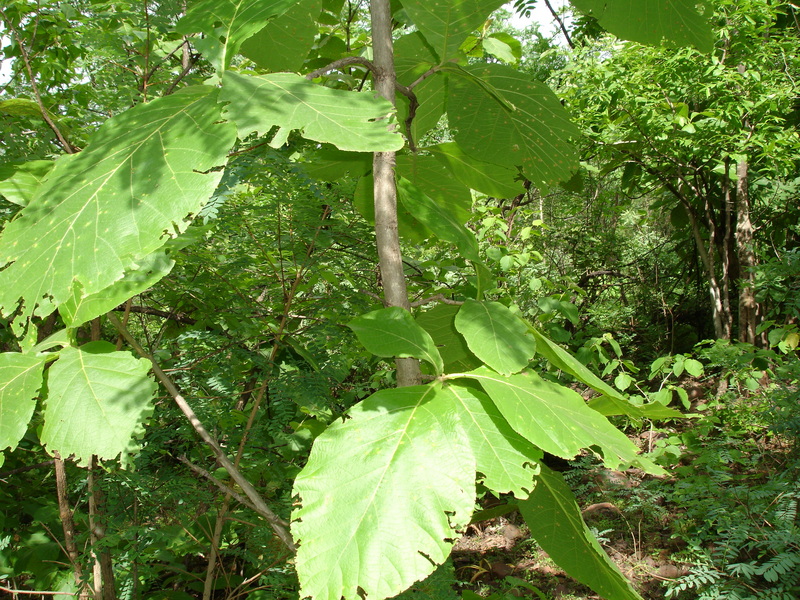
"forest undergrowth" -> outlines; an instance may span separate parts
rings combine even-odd
[[[800,364],[795,357],[778,357],[770,352],[716,344],[699,352],[711,374],[700,381],[688,378],[681,387],[692,392],[691,410],[685,419],[656,424],[627,423],[627,435],[669,471],[669,477],[651,477],[636,470],[610,471],[588,452],[560,469],[577,498],[585,520],[607,553],[645,599],[708,600],[724,598],[750,600],[797,598],[800,591],[800,522],[797,509],[800,485],[800,392],[797,385]],[[482,597],[503,600],[518,597],[549,599],[591,599],[599,596],[571,580],[527,537],[523,521],[512,512],[473,525],[455,547],[452,575],[464,598]],[[778,358],[765,369],[753,368],[754,357],[756,365],[766,366],[757,359]],[[503,503],[494,498],[483,499],[488,506]],[[753,374],[761,376],[758,386],[752,383]]]

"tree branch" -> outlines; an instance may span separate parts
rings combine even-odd
[[[173,398],[192,426],[201,438],[213,452],[220,465],[229,473],[231,477],[242,489],[247,497],[257,509],[257,512],[265,517],[278,537],[292,552],[296,552],[297,547],[287,529],[283,520],[269,508],[252,485],[241,473],[227,456],[218,443],[208,432],[167,374],[163,371],[154,359],[141,346],[113,313],[107,313],[108,319],[137,353],[151,362],[154,374]]]

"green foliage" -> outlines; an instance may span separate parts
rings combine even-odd
[[[288,571],[275,567],[282,557],[249,505],[233,506],[215,483],[197,484],[180,475],[174,460],[209,463],[208,448],[196,445],[190,427],[172,405],[155,405],[149,360],[134,358],[108,341],[118,334],[103,328],[102,314],[123,309],[127,326],[180,387],[223,450],[211,443],[218,462],[246,489],[240,473],[255,483],[277,513],[290,519],[301,598],[378,598],[399,594],[446,560],[456,536],[469,523],[476,501],[476,483],[528,502],[526,520],[570,572],[614,599],[637,596],[592,540],[563,484],[539,464],[543,450],[569,459],[586,447],[601,455],[610,468],[633,463],[654,474],[661,471],[604,417],[611,414],[668,414],[662,407],[636,406],[521,317],[513,296],[491,268],[509,272],[530,262],[532,253],[485,248],[467,225],[474,193],[514,196],[570,178],[579,164],[572,138],[580,136],[556,95],[547,86],[513,67],[480,60],[486,53],[515,64],[522,46],[508,34],[476,32],[501,3],[498,0],[407,1],[397,11],[400,90],[406,98],[409,134],[419,139],[403,139],[388,102],[362,90],[374,69],[362,16],[349,2],[303,0],[202,0],[185,7],[166,2],[156,10],[83,1],[76,7],[18,0],[0,14],[30,79],[13,87],[4,112],[47,123],[69,156],[61,156],[49,172],[40,161],[55,152],[22,142],[12,148],[23,164],[3,173],[1,192],[15,205],[0,239],[0,309],[10,346],[23,350],[0,354],[1,443],[43,457],[56,451],[81,466],[95,457],[106,463],[103,486],[108,535],[94,542],[80,506],[80,558],[87,573],[92,552],[115,554],[121,588],[129,597],[151,597],[168,590],[176,598],[200,593],[207,568],[210,583],[225,589],[226,597],[264,593],[246,586],[259,582],[283,593]],[[357,195],[362,212],[369,219],[369,158],[364,153],[410,149],[397,160],[399,219],[410,259],[409,287],[419,296],[448,294],[458,304],[415,317],[396,306],[365,313],[368,303],[358,293],[376,291],[374,249],[347,199],[361,176]],[[15,544],[13,572],[24,584],[61,588],[69,573],[53,565],[52,546],[37,538]],[[100,73],[107,88],[111,74],[90,64],[92,48],[123,38],[102,60],[134,75],[133,84],[114,102],[98,93],[69,96],[57,91]],[[422,357],[435,372],[427,385],[382,389],[389,378],[377,359],[364,357],[344,324],[378,357]],[[576,306],[562,290],[536,303],[546,322],[563,317],[573,328],[581,322]],[[603,395],[589,405],[575,391],[533,371],[534,361],[561,369]],[[60,104],[75,100],[83,107],[74,149]],[[92,47],[60,43],[74,21],[93,33]],[[135,471],[116,471],[143,436]],[[314,82],[287,70],[323,68]],[[75,495],[82,485],[75,465],[68,466]],[[682,31],[667,26],[657,32],[681,42]],[[686,12],[686,26],[700,27],[697,13]],[[160,369],[155,370],[170,394],[180,399]],[[55,503],[43,507],[51,532]],[[435,130],[443,115],[452,131]],[[215,560],[225,577],[213,582]],[[16,511],[29,510],[1,493]],[[34,413],[37,392],[44,411]],[[784,566],[765,567],[770,577]]]

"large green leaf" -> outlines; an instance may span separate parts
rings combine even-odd
[[[605,465],[613,469],[623,465],[635,464],[652,473],[663,473],[663,470],[638,454],[638,448],[604,417],[586,405],[582,397],[573,390],[543,379],[533,372],[504,377],[484,367],[471,372],[467,376],[478,381],[497,406],[510,425],[521,435],[539,448],[558,456],[571,459],[583,448],[596,446],[601,449]]]
[[[398,175],[405,178],[440,206],[448,211],[453,219],[462,225],[472,217],[472,197],[469,187],[460,180],[456,178],[442,165],[432,157],[416,154],[404,154],[397,156],[396,171]]]
[[[465,371],[480,367],[481,361],[471,353],[463,337],[455,328],[454,321],[460,307],[456,305],[444,304],[439,304],[421,313],[416,318],[417,323],[421,326],[430,334],[442,357],[446,370],[455,371]]]
[[[270,20],[284,13],[296,4],[298,0],[202,0],[191,4],[186,14],[177,24],[177,31],[184,34],[199,33],[205,34],[203,38],[197,38],[192,41],[205,55],[208,60],[221,72],[229,65],[232,58],[238,51],[244,41],[264,28]]]
[[[360,591],[373,600],[394,596],[428,574],[448,556],[458,529],[468,524],[475,501],[475,463],[458,418],[459,409],[452,394],[438,385],[399,388],[379,391],[352,409],[347,419],[333,424],[315,440],[307,465],[296,478],[294,488],[302,506],[293,513],[292,533],[299,544],[296,566],[301,585],[301,597],[310,596],[316,600],[357,600]]]
[[[467,36],[483,24],[492,12],[504,4],[506,0],[404,0],[402,4],[419,30],[442,62],[457,56],[459,47],[463,43]]]
[[[231,125],[219,122],[219,107],[214,89],[199,86],[138,106],[107,121],[84,150],[66,160],[60,159],[32,202],[5,229],[0,240],[0,266],[7,265],[0,273],[0,312],[10,314],[23,299],[22,319],[34,313],[44,317],[57,306],[70,299],[78,287],[86,297],[108,287],[137,265],[139,260],[163,246],[166,240],[188,227],[192,216],[212,194],[222,174],[210,170],[224,163],[228,152],[235,140],[235,130]]]
[[[710,6],[703,0],[569,0],[573,5],[586,15],[596,18],[602,27],[620,38],[657,46],[665,40],[678,45],[691,45],[704,52],[710,52],[713,47],[713,36],[708,16],[711,10]],[[703,7],[705,15],[700,14],[697,9],[698,5]]]
[[[424,134],[435,127],[445,112],[447,92],[446,87],[448,78],[446,74],[438,74],[417,82],[418,78],[438,62],[422,35],[418,31],[399,38],[394,45],[396,77],[399,83],[406,86],[416,84],[412,90],[418,103],[411,126],[411,138],[418,142]],[[396,98],[399,122],[406,133],[405,123],[410,109],[410,102],[404,94],[398,94]]]
[[[505,374],[518,372],[527,366],[534,355],[536,348],[536,340],[527,334],[528,327],[522,320],[502,304],[495,302],[481,302],[467,299],[459,311],[455,320],[455,328],[463,335],[470,350],[495,371]]]
[[[513,430],[488,397],[479,391],[460,385],[452,385],[448,388],[460,404],[460,419],[475,458],[477,471],[485,486],[496,493],[512,493],[518,498],[525,498],[533,487],[533,475],[538,472],[538,461],[543,453]]]
[[[47,394],[41,439],[51,452],[57,451],[63,456],[74,454],[79,464],[87,464],[93,453],[102,459],[114,459],[121,453],[124,463],[127,453],[137,449],[133,437],[143,432],[144,421],[153,411],[152,401],[157,385],[147,375],[150,369],[150,362],[144,359],[136,359],[128,352],[114,352],[114,345],[106,342],[92,342],[79,348],[65,348],[56,362],[48,372]]]
[[[31,201],[45,177],[53,169],[54,161],[36,160],[20,164],[7,164],[0,166],[0,194],[8,201],[24,207]]]
[[[398,197],[404,208],[439,238],[455,245],[457,252],[469,260],[476,261],[480,260],[477,241],[473,232],[463,225],[462,221],[455,215],[453,210],[436,202],[423,193],[407,179],[401,177],[397,182]]]
[[[124,463],[128,452],[136,450],[135,436],[142,433],[144,421],[152,412],[152,399],[157,387],[148,374],[151,365],[147,360],[134,358],[130,353],[114,351],[114,345],[104,342],[92,342],[80,348],[69,347],[61,351],[60,357],[48,372],[48,388],[41,441],[51,452],[58,451],[63,458],[74,454],[79,464],[87,464],[93,454],[102,459],[113,459],[121,454]]]
[[[448,117],[459,147],[467,154],[479,160],[513,169],[519,167],[527,178],[539,185],[548,186],[567,180],[578,166],[578,156],[569,139],[578,137],[580,133],[555,95],[547,86],[508,66],[497,64],[480,64],[464,68],[464,75],[457,77],[451,75]]]
[[[126,271],[125,276],[107,288],[89,295],[83,295],[78,288],[73,297],[59,307],[59,312],[66,327],[76,327],[110,311],[128,299],[147,290],[164,277],[170,272],[175,263],[162,249],[140,260],[136,266],[135,270]]]
[[[250,76],[227,72],[224,77],[220,101],[229,103],[223,115],[236,123],[241,139],[254,132],[262,136],[274,126],[281,128],[271,143],[277,147],[283,144],[292,130],[299,129],[304,137],[317,141],[330,143],[342,150],[369,152],[399,150],[404,144],[402,136],[387,129],[388,117],[393,111],[391,104],[367,92],[359,93],[327,88],[308,81],[303,77],[292,73],[278,73],[262,76]]]
[[[518,172],[514,169],[501,167],[495,164],[477,160],[465,154],[455,142],[449,142],[426,148],[441,164],[445,165],[455,179],[465,184],[472,189],[497,198],[512,198],[524,192],[523,182],[518,180]]]
[[[257,33],[245,40],[241,47],[241,53],[255,62],[258,66],[271,71],[299,71],[313,45],[319,30],[316,21],[322,10],[322,0],[295,0],[295,5],[281,15],[273,19]]]
[[[442,359],[430,335],[416,323],[410,313],[401,307],[387,307],[360,316],[352,320],[348,325],[356,334],[359,340],[367,350],[379,356],[386,357],[398,357],[405,358],[412,357],[425,360],[433,365],[439,375],[443,372],[443,364]]]
[[[25,433],[36,405],[36,396],[42,385],[42,374],[46,356],[38,355],[14,353],[1,353],[0,358],[0,451],[9,447],[13,450]]]
[[[531,535],[554,562],[576,580],[590,587],[607,600],[642,600],[600,546],[583,521],[580,510],[571,491],[560,475],[542,466],[534,489],[529,498],[518,502],[519,510],[529,527]]]
[[[573,356],[535,329],[530,327],[529,331],[537,341],[537,353],[545,358],[555,367],[569,374],[601,394],[602,395],[591,400],[588,405],[593,409],[606,416],[625,415],[640,418],[679,418],[683,416],[680,412],[655,402],[642,406],[633,405],[619,392],[604,382]]]

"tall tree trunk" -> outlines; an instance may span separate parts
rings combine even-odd
[[[755,256],[752,245],[753,229],[750,217],[750,209],[748,183],[748,163],[746,159],[742,159],[737,164],[736,207],[737,222],[736,227],[736,239],[740,268],[739,319],[739,341],[755,344],[756,339],[757,309],[754,288],[754,276]]]
[[[398,233],[397,206],[397,194],[395,178],[395,152],[376,152],[373,159],[373,167],[376,240],[386,306],[397,306],[410,310]],[[389,0],[372,0],[370,7],[373,48],[373,60],[375,68],[374,81],[377,93],[394,104],[396,82],[391,31],[391,13]],[[398,386],[416,385],[422,382],[418,359],[398,358],[396,362]]]
[[[725,312],[722,299],[723,293],[716,274],[715,249],[713,245],[714,235],[711,236],[710,248],[706,248],[705,242],[702,237],[698,220],[695,209],[686,201],[684,205],[688,214],[693,235],[697,248],[698,253],[706,273],[712,308],[712,315],[716,339],[730,339],[730,328],[725,318]]]

